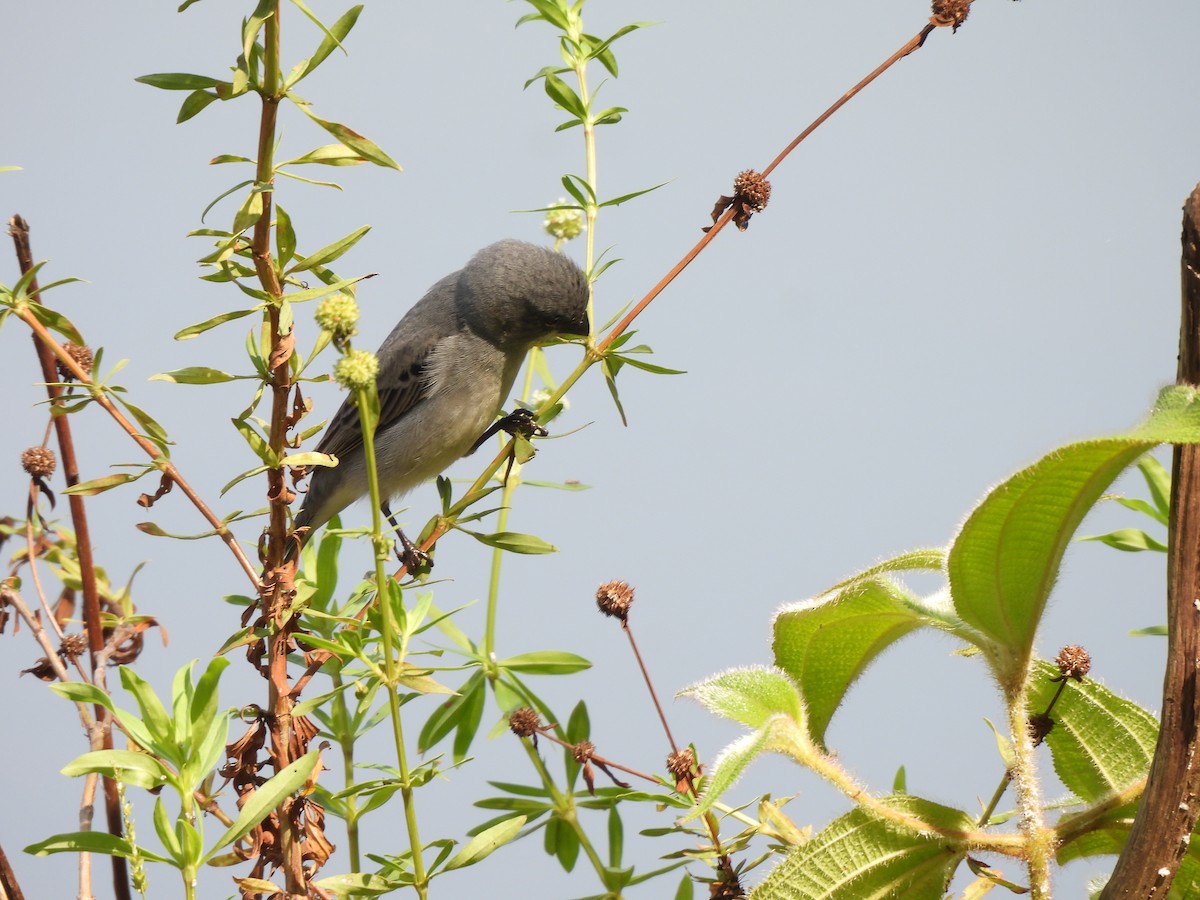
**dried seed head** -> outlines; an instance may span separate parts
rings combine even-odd
[[[519,737],[529,737],[535,735],[540,725],[539,715],[530,707],[522,707],[513,711],[509,716],[510,730]]]
[[[737,175],[734,182],[735,196],[735,201],[740,203],[748,210],[752,212],[761,212],[767,205],[771,191],[770,183],[759,173],[753,170],[744,170]]]
[[[1067,645],[1062,648],[1056,658],[1056,663],[1062,675],[1080,681],[1088,674],[1091,664],[1090,654],[1083,647],[1076,645]]]
[[[615,580],[603,584],[597,589],[596,598],[598,608],[604,615],[617,618],[624,622],[628,620],[629,610],[634,598],[634,588],[625,581]]]
[[[933,0],[931,22],[936,26],[942,27],[951,26],[953,32],[965,22],[969,13],[971,0]]]
[[[668,754],[666,764],[668,772],[678,780],[692,773],[695,763],[695,754],[691,747]]]
[[[64,635],[60,647],[59,652],[62,657],[69,659],[76,659],[88,650],[86,635],[79,633]]]
[[[592,758],[595,752],[595,748],[594,743],[589,740],[583,740],[576,744],[573,749],[573,755],[575,760],[581,764],[589,762]]]
[[[93,352],[89,347],[76,344],[72,342],[65,342],[62,347],[84,372],[90,375],[92,371],[93,361]],[[65,367],[61,361],[56,361],[57,370],[61,379],[65,382],[74,380],[74,375]]]
[[[21,455],[21,463],[26,473],[35,478],[44,478],[52,475],[56,467],[56,457],[52,450],[44,446],[36,446],[26,449]]]
[[[1054,724],[1053,720],[1048,716],[1044,714],[1037,714],[1030,717],[1027,723],[1027,728],[1029,736],[1034,746],[1040,745],[1046,736],[1052,731]]]

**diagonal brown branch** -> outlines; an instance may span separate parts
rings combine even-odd
[[[231,531],[215,514],[170,461],[163,457],[158,447],[142,435],[137,426],[128,419],[106,394],[65,350],[42,323],[28,311],[17,308],[13,311],[53,353],[58,360],[80,384],[89,389],[92,397],[152,460],[160,471],[178,486],[227,545],[257,590],[260,584],[258,575]]]

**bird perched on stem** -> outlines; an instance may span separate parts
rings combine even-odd
[[[515,240],[502,240],[479,251],[464,268],[441,279],[404,315],[379,348],[377,381],[380,415],[375,437],[377,466],[385,513],[388,502],[438,474],[467,453],[494,422],[509,395],[521,365],[532,345],[557,335],[580,336],[588,335],[588,284],[585,274],[568,258],[543,247]],[[289,555],[330,518],[369,491],[358,407],[348,398],[334,416],[315,450],[338,458],[338,466],[315,468],[302,508],[295,518],[295,538]]]

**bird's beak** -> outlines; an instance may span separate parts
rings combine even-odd
[[[579,318],[572,322],[566,323],[559,333],[566,336],[579,336],[586,337],[590,332],[590,326],[586,309],[584,309]]]

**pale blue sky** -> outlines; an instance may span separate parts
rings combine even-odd
[[[618,630],[598,620],[591,597],[598,582],[619,577],[637,585],[634,627],[664,695],[727,666],[769,662],[770,615],[895,551],[946,542],[985,489],[1061,442],[1118,431],[1138,421],[1175,369],[1180,204],[1199,178],[1200,121],[1188,105],[1200,8],[1189,0],[1164,0],[1149,14],[1113,0],[981,0],[957,35],[942,30],[829,122],[774,174],[771,206],[743,234],[727,230],[641,318],[638,336],[683,377],[620,374],[630,426],[623,429],[596,374],[576,389],[558,431],[593,423],[567,440],[545,443],[528,477],[579,480],[595,487],[581,494],[523,490],[511,524],[558,544],[557,556],[507,559],[500,653],[567,648],[595,662],[588,674],[538,683],[558,710],[588,699],[599,752],[641,768],[656,768],[666,751]],[[243,383],[204,389],[146,381],[152,373],[194,364],[244,371],[241,323],[183,345],[169,340],[177,329],[243,303],[236,290],[195,280],[204,242],[184,238],[210,200],[245,174],[206,162],[219,153],[253,154],[256,104],[218,104],[182,127],[173,124],[180,97],[133,83],[141,73],[187,71],[222,76],[235,55],[242,4],[208,0],[177,16],[173,4],[42,3],[10,5],[2,164],[24,167],[0,177],[0,213],[25,215],[48,276],[87,278],[50,296],[112,360],[131,359],[119,380],[175,437],[177,465],[222,512],[262,505],[249,487],[218,501],[219,486],[254,462],[228,421],[248,399]],[[340,273],[380,273],[361,289],[363,346],[373,347],[425,288],[485,244],[507,235],[539,241],[540,216],[512,213],[561,197],[560,174],[583,171],[580,132],[552,133],[562,116],[527,78],[558,59],[550,29],[537,23],[513,30],[524,3],[413,4],[369,3],[347,47],[302,85],[317,112],[369,134],[406,168],[333,170],[344,194],[284,182],[278,194],[309,251],[367,222],[374,231],[338,264]],[[600,318],[641,295],[689,248],[739,169],[763,167],[811,119],[923,26],[928,5],[904,0],[834,3],[589,0],[585,21],[598,34],[638,19],[661,23],[617,44],[622,77],[603,86],[605,102],[631,109],[623,123],[599,132],[599,191],[606,197],[669,181],[659,192],[602,214],[596,242],[623,259],[596,285]],[[990,794],[1002,768],[982,716],[1003,717],[983,670],[945,639],[922,634],[893,649],[856,687],[830,730],[830,743],[864,782],[884,792],[903,763],[911,791],[966,808]],[[149,517],[171,531],[200,531],[200,518],[174,493],[146,515],[129,489],[93,501],[98,558],[117,582],[145,559],[135,597],[172,637],[167,649],[151,634],[140,671],[163,690],[184,660],[208,658],[238,622],[219,597],[245,586],[219,543],[180,544],[141,535],[132,525]],[[23,857],[23,844],[74,827],[79,786],[54,774],[85,747],[72,711],[19,671],[39,656],[24,633],[0,643],[10,686],[0,695],[0,719],[10,724],[0,839],[31,897],[73,893],[74,859]],[[1092,648],[1098,678],[1157,709],[1163,642],[1125,634],[1162,620],[1163,557],[1123,555],[1089,544],[1073,547],[1038,645],[1047,656],[1068,642]],[[9,369],[0,512],[23,513],[18,452],[40,441],[44,422],[27,334],[10,321],[0,334]],[[512,739],[479,743],[476,763],[420,796],[426,838],[461,835],[486,815],[469,807],[485,779],[529,780]],[[596,892],[594,881],[566,879],[533,842],[437,885],[440,896],[471,896],[519,859],[524,883],[545,898]],[[846,808],[841,799],[789,763],[764,761],[730,799],[800,793],[792,814],[818,826]],[[452,608],[484,595],[489,557],[473,540],[452,535],[438,551],[438,605]],[[98,413],[76,418],[86,478],[139,455]],[[669,707],[675,732],[709,759],[738,732],[683,700]],[[236,658],[221,698],[230,705],[262,699],[261,682]],[[286,111],[282,143],[289,156],[325,141],[309,121]],[[283,32],[287,57],[305,57],[318,38],[290,7]],[[406,521],[420,524],[437,508],[431,487],[412,494]],[[1107,864],[1079,863],[1060,882],[1063,897]],[[313,390],[322,418],[341,400],[332,386]],[[1104,531],[1131,519],[1109,510],[1083,530]],[[676,847],[663,841],[635,849],[640,865]],[[376,819],[372,849],[387,849],[394,824]],[[177,896],[167,872],[154,872],[154,897]],[[552,350],[554,370],[565,375],[579,351]],[[0,282],[17,280],[11,253],[0,253]],[[225,873],[215,873],[205,895],[226,890]],[[330,21],[344,7],[311,2]],[[463,615],[468,631],[482,620],[478,606]],[[233,214],[228,203],[211,214],[218,226]],[[346,567],[367,567],[362,549]]]

